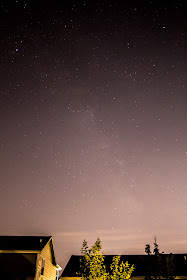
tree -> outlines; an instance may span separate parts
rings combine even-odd
[[[156,237],[155,235],[154,240],[154,249],[153,251],[155,255],[154,260],[154,279],[160,279],[162,273],[161,266],[161,258],[159,252],[159,248]]]
[[[146,255],[147,253],[149,257],[151,253],[150,244],[146,244],[145,251]],[[148,271],[146,276],[145,279],[148,280],[152,279],[151,276],[150,271]],[[149,259],[148,257],[148,262],[150,268],[151,262],[150,257]]]
[[[161,279],[161,277],[165,279],[173,279],[175,278],[174,274],[175,269],[174,264],[174,257],[172,254],[168,255],[164,255],[160,254],[159,250],[159,246],[157,242],[156,235],[154,238],[154,248],[153,252],[154,254],[152,263],[153,269],[153,278],[156,279]],[[151,254],[150,245],[148,244],[146,244],[145,251],[149,256]],[[149,272],[149,275],[146,276],[146,279],[152,279]],[[149,265],[151,265],[150,260],[151,262],[151,258],[149,261]]]
[[[156,236],[154,236],[154,250],[153,251],[157,257],[159,254],[159,247],[157,241]]]
[[[131,265],[127,262],[120,261],[121,256],[114,256],[112,262],[112,264],[110,266],[112,273],[109,278],[109,279],[114,280],[130,279],[131,275],[134,270],[134,265],[130,266]]]
[[[166,279],[175,279],[175,270],[174,261],[174,257],[172,253],[168,254],[170,255],[167,255],[164,261],[162,261],[162,270],[163,274],[162,276]]]
[[[110,273],[106,271],[106,267],[104,263],[104,258],[106,257],[102,254],[101,249],[102,248],[100,239],[98,237],[95,243],[91,248],[89,251],[88,248],[86,240],[83,241],[83,244],[81,250],[81,254],[83,255],[80,259],[80,272],[77,273],[78,276],[81,276],[81,279],[86,280],[115,280],[130,279],[132,273],[134,269],[134,266],[120,260],[121,256],[117,256],[113,257],[112,263],[110,266],[111,271]]]
[[[81,249],[81,253],[84,255],[86,255],[88,252],[88,247],[87,242],[84,238],[83,244]]]
[[[83,241],[83,245],[81,249],[81,252],[83,256],[80,260],[80,273],[77,274],[80,275],[83,280],[106,280],[108,276],[108,273],[106,272],[106,268],[104,264],[104,257],[100,251],[101,251],[101,242],[99,238],[98,237],[95,243],[91,248],[89,251],[88,248],[86,240]]]
[[[148,244],[146,244],[145,251],[149,256],[151,254],[150,245]]]
[[[81,250],[81,254],[85,257],[80,258],[80,268],[81,272],[79,273],[76,274],[83,276],[82,277],[83,279],[87,279],[87,278],[89,275],[89,263],[86,256],[89,254],[88,250],[87,241],[85,240],[84,239],[83,244]]]

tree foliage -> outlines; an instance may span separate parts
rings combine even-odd
[[[154,255],[152,259],[152,266],[153,268],[152,277],[149,275],[146,276],[146,279],[169,279],[175,279],[175,274],[174,257],[172,254],[168,255],[166,255],[160,254],[159,250],[159,246],[157,242],[156,235],[154,238],[154,247],[153,251]],[[149,256],[151,254],[150,245],[148,244],[146,244],[145,251]]]
[[[159,246],[157,242],[156,236],[154,236],[154,250],[153,251],[156,256],[160,255],[159,254]]]
[[[81,252],[83,256],[80,260],[80,276],[81,276],[83,280],[94,280],[92,279],[99,280],[106,280],[108,275],[106,271],[106,267],[104,264],[104,257],[100,251],[101,251],[101,242],[99,238],[98,238],[95,243],[91,248],[92,249],[88,250],[87,242],[85,239],[83,242],[82,249],[81,247]]]
[[[104,258],[105,258],[101,251],[102,245],[101,247],[101,242],[99,238],[98,237],[95,243],[91,248],[92,249],[88,249],[87,241],[85,240],[84,239],[83,244],[81,250],[82,257],[80,259],[80,272],[76,274],[80,276],[84,280],[115,280],[130,279],[132,273],[134,269],[134,266],[120,260],[121,256],[117,256],[113,257],[112,263],[110,266],[111,271],[107,273],[106,267],[104,263]]]
[[[159,251],[159,246],[157,242],[156,235],[154,238],[154,249],[153,251],[155,255],[154,258],[154,279],[160,279],[160,278],[162,274],[161,259],[161,257]]]
[[[167,255],[164,263],[163,264],[162,271],[163,269],[163,277],[166,279],[175,279],[175,273],[174,258],[173,254],[169,254],[171,255]]]
[[[130,279],[131,275],[134,270],[134,265],[130,265],[127,260],[124,264],[124,262],[120,260],[121,256],[114,256],[113,259],[112,264],[110,266],[112,272],[109,278],[109,279],[114,280]]]
[[[145,251],[149,256],[151,254],[150,245],[148,244],[146,244]]]

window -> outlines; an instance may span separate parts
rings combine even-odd
[[[43,259],[42,259],[42,266],[41,271],[41,275],[45,275],[44,274],[45,260]]]

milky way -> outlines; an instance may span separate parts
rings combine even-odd
[[[71,254],[79,254],[82,242],[85,237],[91,246],[97,237],[101,238],[104,252],[114,254],[144,254],[145,243],[153,243],[153,235],[157,236],[158,242],[163,252],[183,253],[187,251],[187,203],[186,168],[187,144],[186,122],[187,118],[185,81],[186,59],[184,42],[186,22],[184,12],[184,1],[141,1],[124,1],[124,5],[117,1],[71,1],[67,4],[52,3],[39,6],[32,1],[18,1],[9,4],[3,0],[0,9],[0,47],[1,51],[0,75],[0,209],[1,235],[53,235],[57,261],[63,268]]]

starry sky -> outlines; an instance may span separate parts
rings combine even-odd
[[[71,254],[79,254],[83,239],[86,238],[90,247],[100,236],[105,254],[144,254],[145,243],[153,243],[153,235],[156,235],[162,252],[187,253],[187,170],[187,117],[185,33],[187,27],[184,11],[184,0],[166,1],[92,1],[35,1],[13,0],[1,1],[0,10],[0,222],[0,235],[53,235],[57,262],[64,268]]]

